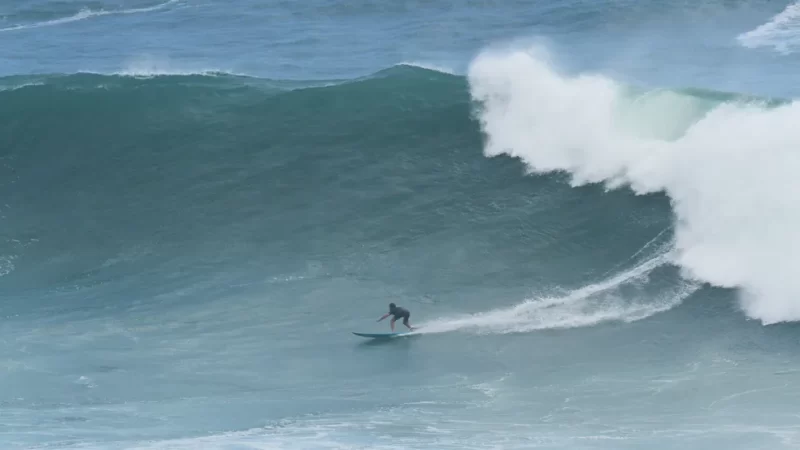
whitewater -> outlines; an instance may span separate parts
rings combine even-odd
[[[800,215],[791,212],[800,188],[793,176],[800,168],[797,149],[800,137],[791,125],[800,112],[796,102],[769,108],[765,101],[730,100],[709,109],[686,96],[650,91],[642,93],[629,92],[611,79],[589,75],[560,77],[535,49],[481,54],[471,65],[469,74],[473,98],[482,104],[481,123],[487,135],[486,155],[493,156],[504,153],[521,158],[532,172],[569,171],[572,185],[602,182],[611,189],[625,183],[638,194],[667,191],[675,212],[676,261],[689,277],[718,286],[741,288],[743,310],[750,316],[768,323],[800,319],[799,285],[796,278]]]

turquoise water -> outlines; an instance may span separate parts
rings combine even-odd
[[[14,1],[0,6],[0,351],[0,442],[3,448],[48,449],[710,449],[795,448],[800,440],[796,411],[800,382],[796,267],[799,221],[794,200],[800,195],[796,93],[796,28],[800,7],[778,2],[564,2],[536,5],[515,2],[273,3],[205,0],[56,2]],[[351,332],[389,332],[388,321],[376,323],[391,301],[409,309],[418,333],[398,339],[372,341]]]

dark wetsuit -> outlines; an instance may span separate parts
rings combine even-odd
[[[396,307],[390,311],[390,315],[391,313],[393,315],[395,320],[402,318],[403,319],[403,323],[404,325],[408,325],[408,321],[410,317],[410,312],[407,310],[401,307]]]

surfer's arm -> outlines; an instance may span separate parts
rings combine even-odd
[[[391,314],[389,313],[388,313],[384,315],[377,320],[377,322],[379,322],[383,320]]]

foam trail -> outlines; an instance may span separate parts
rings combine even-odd
[[[94,10],[87,8],[83,8],[77,13],[71,16],[45,21],[22,25],[16,25],[4,28],[0,28],[0,32],[14,31],[18,30],[31,29],[60,25],[96,17],[111,15],[125,15],[151,12],[159,10],[177,2],[179,0],[167,0],[169,1],[149,7],[137,8],[122,10],[109,11],[103,10]]]
[[[750,31],[741,34],[737,38],[741,45],[750,48],[769,46],[773,47],[778,51],[784,53],[790,53],[791,48],[800,44],[800,2],[789,5],[780,13],[775,16],[768,22]]]
[[[685,276],[723,287],[739,288],[742,308],[748,316],[766,323],[800,320],[800,211],[795,204],[800,192],[797,175],[800,171],[800,127],[800,104],[794,102],[775,107],[738,101],[720,102],[709,109],[701,106],[693,96],[672,93],[671,98],[648,94],[638,97],[612,80],[601,76],[585,75],[570,77],[559,75],[535,50],[484,51],[470,64],[468,79],[486,140],[486,156],[506,154],[520,158],[532,173],[563,171],[571,173],[573,185],[602,181],[611,187],[628,185],[639,194],[664,191],[671,199],[675,217],[675,262],[681,266]]]
[[[422,329],[416,333],[423,334],[449,332],[459,330],[468,330],[483,333],[515,333],[546,329],[569,328],[589,326],[609,321],[622,321],[629,322],[639,320],[667,310],[677,305],[698,288],[696,284],[683,282],[655,296],[642,292],[633,295],[620,292],[622,287],[632,288],[652,271],[668,262],[666,248],[662,248],[657,255],[628,270],[597,283],[589,285],[571,292],[563,297],[532,299],[515,306],[458,318],[443,319],[421,324]]]

